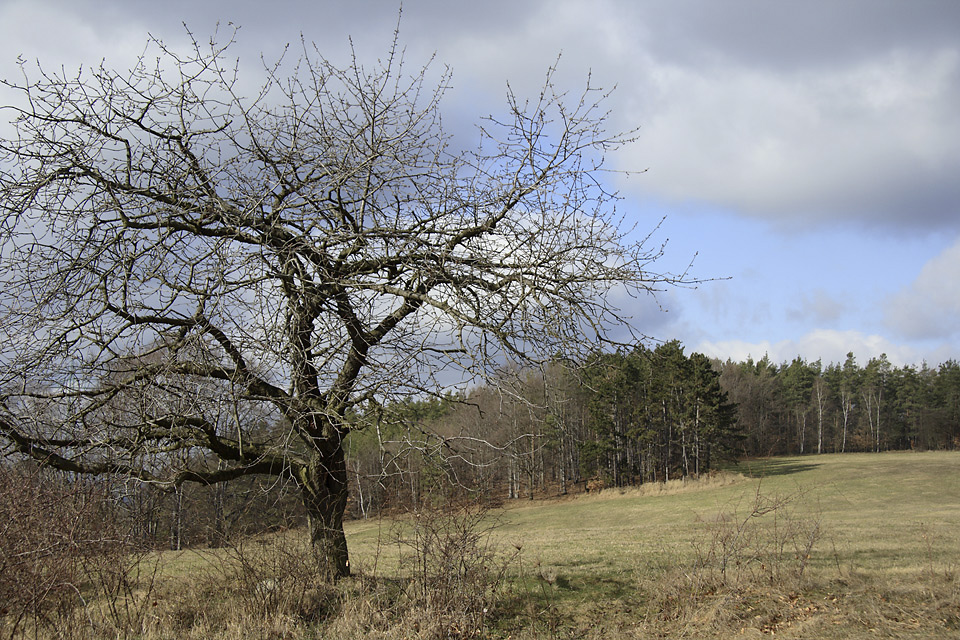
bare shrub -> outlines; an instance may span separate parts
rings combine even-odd
[[[458,508],[424,508],[414,513],[408,525],[396,528],[396,540],[400,548],[401,568],[409,572],[410,580],[405,593],[414,609],[433,625],[426,637],[460,638],[480,636],[504,586],[506,571],[519,553],[507,554],[496,545],[492,534],[498,524],[485,507],[465,506]]]
[[[147,561],[148,551],[131,543],[128,538],[123,537],[110,544],[99,546],[95,553],[87,553],[82,556],[82,571],[91,594],[86,604],[87,614],[85,618],[91,625],[94,637],[139,638],[146,634],[153,620],[151,611],[160,567],[159,563]]]
[[[798,594],[804,593],[805,577],[812,556],[824,533],[818,511],[809,516],[799,516],[795,507],[804,496],[802,492],[791,494],[765,494],[759,485],[754,493],[744,495],[707,518],[697,517],[699,530],[692,541],[692,560],[687,560],[686,554],[664,553],[664,563],[650,568],[649,574],[656,577],[642,588],[651,595],[651,609],[662,624],[680,624],[687,628],[710,634],[745,625],[767,633],[790,624],[809,613],[811,603]]]
[[[1,627],[12,639],[24,626],[32,626],[34,630],[54,624],[81,601],[82,566],[81,557],[94,533],[90,529],[97,496],[79,483],[69,483],[31,467],[0,467],[0,604]]]
[[[247,608],[247,613],[262,620],[283,615],[303,622],[325,618],[339,606],[339,599],[326,563],[314,552],[309,537],[293,531],[283,531],[262,536],[243,538],[228,547],[224,569],[228,583],[234,585],[239,599]]]
[[[113,513],[108,485],[54,474],[33,466],[0,466],[0,632],[12,638],[28,632],[35,636],[48,629],[55,629],[61,637],[91,633],[96,636],[103,632],[118,638],[143,633],[146,606],[153,583],[142,570],[143,555],[136,551]]]
[[[743,496],[728,509],[720,511],[704,528],[704,534],[694,540],[695,563],[692,575],[694,582],[715,585],[729,585],[744,581],[782,584],[787,579],[797,580],[802,579],[815,546],[822,536],[821,518],[817,515],[807,518],[797,517],[792,507],[803,493],[764,495],[760,485],[745,504],[747,496]]]
[[[751,627],[775,629],[785,614],[799,611],[794,595],[803,591],[804,578],[817,545],[824,533],[818,511],[811,516],[799,516],[794,507],[806,496],[801,492],[790,494],[765,494],[759,484],[753,494],[744,494],[708,518],[698,517],[699,530],[692,541],[692,559],[665,553],[666,560],[659,566],[651,566],[649,573],[656,576],[654,582],[643,587],[652,595],[651,604],[660,620],[680,622],[702,629],[722,629],[738,620],[749,618]]]

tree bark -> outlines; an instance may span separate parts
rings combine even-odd
[[[351,575],[346,539],[343,527],[343,521],[348,495],[347,474],[343,448],[337,444],[327,451],[316,453],[308,465],[301,469],[299,481],[313,547],[321,567],[332,580]]]

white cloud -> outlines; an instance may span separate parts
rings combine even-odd
[[[887,323],[908,338],[945,339],[960,334],[960,238],[956,243],[928,262],[922,269],[914,282],[893,296],[886,310]]]
[[[743,361],[750,357],[757,360],[767,354],[773,363],[789,362],[799,355],[807,361],[822,360],[824,365],[844,361],[848,352],[853,352],[860,362],[865,363],[871,358],[886,354],[891,363],[898,366],[917,364],[925,360],[931,363],[937,363],[951,356],[946,349],[932,349],[925,351],[893,342],[879,335],[868,335],[858,331],[841,331],[816,329],[796,339],[787,339],[774,342],[769,341],[751,342],[737,340],[715,341],[703,341],[692,349],[711,357]]]

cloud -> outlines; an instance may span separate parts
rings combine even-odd
[[[960,53],[955,47],[935,51],[890,51],[877,58],[830,70],[801,70],[791,73],[735,64],[724,58],[708,66],[683,66],[646,56],[636,66],[637,91],[642,123],[639,141],[622,162],[651,169],[643,185],[656,195],[676,201],[699,200],[760,217],[796,223],[822,222],[843,218],[886,224],[944,224],[954,220],[952,204],[960,198],[960,183],[950,177],[960,172],[960,113],[954,107],[960,100]]]
[[[787,73],[803,68],[816,67],[834,69],[853,60],[869,57],[879,50],[935,48],[956,41],[956,25],[960,19],[960,5],[952,0],[915,0],[906,4],[900,0],[808,0],[791,3],[758,2],[754,0],[727,0],[721,3],[710,0],[691,0],[681,3],[654,2],[643,3],[635,1],[630,3],[636,11],[634,21],[651,23],[654,27],[647,30],[650,47],[671,57],[692,64],[709,56],[721,55],[735,62]]]
[[[30,77],[35,81],[38,75],[35,64],[39,62],[46,71],[73,77],[81,66],[86,69],[96,66],[106,58],[109,65],[121,68],[130,67],[144,50],[147,29],[141,25],[114,19],[98,20],[94,12],[87,12],[78,7],[26,0],[14,0],[0,3],[0,77],[14,84],[22,84],[24,80],[18,61],[23,61]],[[0,138],[8,139],[13,135],[12,113],[4,109],[0,111]],[[22,95],[0,85],[0,105],[22,105]]]
[[[797,306],[788,310],[788,317],[794,320],[816,325],[828,325],[834,323],[842,317],[848,310],[848,305],[825,290],[818,288],[802,294]]]
[[[0,59],[0,66],[5,76],[12,76],[13,64],[18,55],[29,61],[38,60],[47,68],[59,69],[62,64],[69,74],[80,66],[89,67],[105,59],[127,65],[143,52],[148,28],[132,15],[121,20],[114,12],[96,11],[93,6],[81,7],[66,3],[14,0],[0,3],[0,40],[3,44],[4,55]]]
[[[953,27],[960,11],[958,3],[925,1],[906,4],[886,0],[814,1],[773,8],[751,1],[666,3],[621,0],[460,3],[426,0],[404,7],[400,36],[412,69],[433,54],[454,69],[451,122],[458,131],[483,114],[500,109],[506,80],[523,96],[540,90],[547,67],[563,52],[556,81],[575,95],[592,70],[595,85],[619,85],[610,102],[617,129],[641,127],[638,142],[612,159],[620,169],[651,169],[644,179],[629,183],[632,193],[676,202],[693,201],[794,225],[852,220],[869,225],[943,227],[959,224],[950,205],[960,199],[960,110],[960,55]],[[242,24],[236,51],[248,65],[259,66],[258,50],[272,60],[285,42],[316,41],[324,54],[340,62],[351,36],[363,61],[385,54],[401,3],[393,0],[315,5],[280,0],[268,10],[251,3],[201,3],[173,0],[173,4],[45,0],[15,0],[0,5],[0,30],[5,50],[23,52],[57,62],[115,60],[117,51],[140,52],[148,29],[166,40],[184,38],[183,19],[202,41],[217,22]]]
[[[908,339],[946,339],[958,336],[960,332],[960,252],[960,238],[956,243],[928,262],[911,284],[892,296],[886,309],[886,323]]]
[[[751,0],[660,2],[653,0],[544,0],[474,3],[426,0],[405,3],[399,34],[409,72],[437,53],[433,73],[450,64],[454,73],[443,122],[459,145],[473,145],[478,115],[503,113],[506,81],[522,97],[537,97],[549,65],[563,52],[554,84],[575,99],[590,72],[595,86],[619,85],[609,101],[612,129],[640,128],[638,142],[609,157],[607,167],[650,171],[620,186],[628,199],[623,210],[638,209],[653,220],[668,212],[676,235],[696,238],[688,244],[676,237],[665,259],[680,245],[704,252],[695,269],[704,276],[732,276],[736,279],[662,297],[668,315],[649,300],[622,302],[642,332],[666,338],[682,333],[686,342],[758,357],[767,351],[789,359],[805,348],[811,357],[842,358],[849,349],[898,352],[879,332],[936,342],[957,334],[957,258],[948,251],[929,264],[915,281],[890,298],[886,312],[876,306],[889,291],[910,281],[902,276],[928,257],[930,230],[960,229],[960,180],[960,47],[955,36],[960,4],[952,0],[813,0],[788,5]],[[122,70],[142,51],[148,31],[179,49],[185,39],[182,19],[203,42],[219,21],[222,35],[229,21],[242,26],[231,54],[241,57],[243,82],[262,71],[259,51],[270,61],[291,41],[293,63],[301,34],[337,65],[349,60],[349,37],[363,65],[384,56],[397,23],[399,0],[321,3],[278,0],[274,4],[178,1],[141,3],[112,0],[0,0],[0,76],[17,79],[16,55],[40,59],[50,68],[96,64],[105,57],[109,66]],[[909,360],[935,352],[918,349],[902,356]],[[707,224],[703,216],[716,214],[724,218]],[[857,326],[861,332],[827,331]]]
[[[751,357],[756,360],[767,354],[773,363],[788,362],[799,356],[808,361],[821,360],[824,365],[845,361],[847,352],[853,352],[859,361],[865,363],[870,359],[886,353],[890,362],[898,366],[918,364],[922,361],[940,362],[951,356],[947,350],[938,348],[925,351],[895,343],[882,336],[865,334],[858,331],[844,331],[816,329],[797,339],[787,339],[774,342],[769,341],[747,342],[738,340],[716,341],[702,341],[693,350],[724,360],[729,359],[739,362]]]

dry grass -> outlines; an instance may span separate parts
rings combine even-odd
[[[758,461],[735,470],[744,474],[744,481],[666,496],[585,497],[560,509],[531,507],[507,512],[517,532],[525,531],[525,554],[538,560],[539,570],[563,586],[552,590],[553,606],[567,627],[577,628],[586,637],[726,637],[775,634],[780,637],[817,638],[896,637],[933,638],[960,637],[960,511],[960,453],[947,452],[812,457]],[[752,518],[760,497],[760,504],[776,508]]]
[[[313,579],[303,533],[295,531],[246,541],[233,549],[158,554],[144,565],[160,567],[154,581],[138,595],[147,605],[135,631],[92,620],[96,609],[78,607],[76,625],[45,637],[82,638],[116,637],[206,639],[311,638],[718,638],[771,636],[793,638],[960,638],[960,478],[960,452],[803,457],[752,462],[703,480],[514,505],[491,515],[475,512],[437,513],[391,522],[354,522],[347,527],[356,577],[333,585]]]

